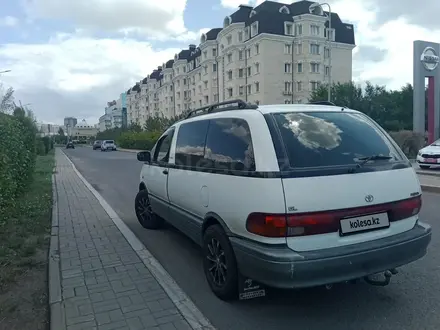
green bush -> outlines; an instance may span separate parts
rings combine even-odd
[[[32,118],[21,116],[11,116],[0,112],[0,215],[5,207],[13,204],[15,197],[22,193],[32,179],[32,175],[34,170],[36,157],[36,128]]]
[[[402,150],[408,158],[415,158],[418,152],[425,144],[425,138],[423,134],[416,133],[412,131],[406,130],[403,130],[395,132],[389,132],[390,136],[392,137]]]
[[[129,131],[127,132],[121,133],[116,142],[119,147],[128,149],[149,150],[153,147],[159,137],[162,133],[157,131],[149,132],[144,131],[138,132]]]
[[[36,142],[36,151],[37,155],[42,156],[46,155],[48,151],[47,152],[46,146],[43,139],[42,138],[38,138]]]

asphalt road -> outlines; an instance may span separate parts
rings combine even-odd
[[[217,329],[222,330],[296,329],[321,330],[386,330],[440,329],[440,260],[439,256],[440,238],[436,235],[438,228],[438,205],[440,201],[440,195],[424,193],[421,218],[432,225],[434,233],[430,249],[426,257],[401,269],[399,274],[392,278],[392,282],[387,288],[375,287],[362,283],[354,285],[348,284],[336,286],[331,290],[320,288],[297,291],[269,290],[267,297],[253,300],[230,303],[220,301],[211,293],[204,277],[201,265],[201,255],[196,245],[171,227],[156,231],[149,231],[142,228],[138,223],[134,213],[134,198],[138,188],[141,165],[136,159],[136,154],[125,152],[106,152],[94,151],[90,148],[77,148],[65,151],[86,179],[95,187],[182,288]]]

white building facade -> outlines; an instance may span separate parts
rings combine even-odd
[[[309,9],[312,1],[300,1],[289,4],[282,4],[270,1],[266,1],[255,7],[242,5],[233,13],[223,19],[223,28],[215,28],[200,37],[200,46],[191,45],[145,78],[146,91],[142,93],[142,87],[133,86],[127,93],[127,102],[128,124],[135,123],[143,124],[148,117],[158,115],[170,118],[185,111],[217,102],[238,99],[257,104],[302,103],[307,101],[313,91],[322,83],[342,83],[352,81],[352,51],[355,46],[354,29],[353,25],[342,22],[337,12],[331,15],[331,31],[329,27],[329,13],[325,12],[321,15],[310,14]],[[146,95],[147,106],[139,108],[137,99]]]

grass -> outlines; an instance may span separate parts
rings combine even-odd
[[[52,176],[54,164],[54,149],[45,156],[38,156],[33,181],[29,185],[27,190],[18,200],[15,206],[5,210],[2,216],[6,216],[7,221],[0,226],[0,293],[5,292],[9,284],[16,282],[17,278],[31,269],[41,267],[46,267],[46,260],[42,261],[41,258],[35,258],[38,251],[41,255],[41,249],[46,248],[50,238],[52,199]]]

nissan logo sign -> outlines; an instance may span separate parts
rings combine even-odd
[[[439,57],[436,52],[434,48],[430,47],[426,47],[422,53],[421,57],[421,61],[426,70],[431,71],[432,71],[436,69],[439,63]]]

